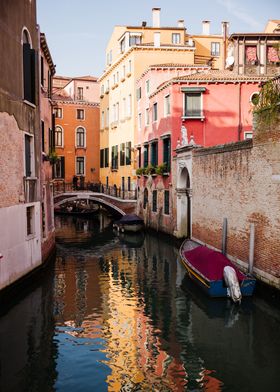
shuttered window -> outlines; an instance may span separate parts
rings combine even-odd
[[[120,166],[124,166],[125,164],[125,143],[121,143],[120,148]]]
[[[109,167],[109,148],[105,148],[105,154],[104,165],[105,167]]]
[[[24,90],[24,99],[34,104],[35,104],[35,50],[30,48],[30,44],[24,42],[23,47],[23,68]]]
[[[171,144],[170,137],[163,139],[163,162],[166,166],[167,171],[170,171],[171,153]]]
[[[152,211],[155,212],[157,211],[157,190],[153,190],[152,197]]]
[[[151,163],[154,167],[155,166],[158,164],[158,144],[157,142],[153,142],[151,145]]]
[[[170,213],[169,210],[170,209],[169,202],[169,190],[165,190],[164,193],[164,214],[168,214],[167,215]]]
[[[150,146],[146,145],[144,147],[144,167],[147,167],[149,162],[148,156],[149,154],[149,147]]]
[[[125,153],[125,163],[126,165],[130,165],[131,163],[131,142],[126,142]]]

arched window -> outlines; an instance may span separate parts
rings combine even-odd
[[[22,33],[23,58],[23,96],[24,100],[28,101],[35,104],[35,90],[36,92],[35,86],[36,86],[35,82],[36,78],[35,57],[35,50],[31,46],[31,40],[30,35],[27,29],[24,29]]]
[[[86,147],[86,136],[85,129],[82,127],[78,127],[76,131],[76,147],[78,147],[82,148]]]
[[[145,188],[144,193],[143,203],[143,207],[145,210],[148,203],[148,190],[149,189]]]
[[[63,131],[62,127],[58,126],[56,126],[55,129],[55,147],[63,147]]]

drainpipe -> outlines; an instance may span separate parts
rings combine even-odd
[[[252,224],[250,224],[250,235],[249,252],[249,274],[252,274],[253,272],[254,256],[254,252],[255,234],[255,226],[252,222]]]
[[[222,238],[222,254],[225,255],[226,255],[227,251],[227,218],[224,218],[223,221]]]
[[[241,83],[239,83],[239,90],[238,95],[239,93],[238,104],[239,106],[238,111],[239,115],[238,124],[238,141],[242,140],[241,139],[242,126],[241,117]]]

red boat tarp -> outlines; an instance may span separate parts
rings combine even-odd
[[[230,266],[234,268],[236,272],[238,280],[241,281],[247,277],[243,273],[238,270],[230,260],[221,253],[210,249],[204,246],[199,246],[189,251],[185,251],[184,254],[185,257],[192,266],[203,275],[210,280],[223,280],[223,270],[225,266]]]

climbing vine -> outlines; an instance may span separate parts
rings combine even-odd
[[[257,127],[259,131],[269,129],[275,126],[280,120],[280,79],[279,77],[269,81],[263,85],[257,100],[254,111],[254,116],[257,122]]]

